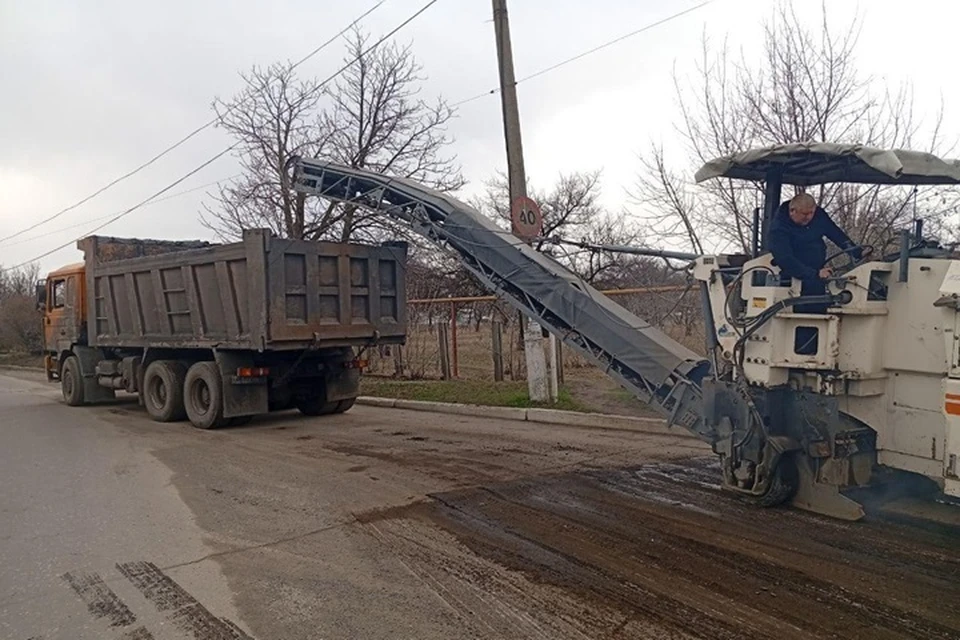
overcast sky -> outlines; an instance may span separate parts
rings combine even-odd
[[[0,0],[0,237],[5,237],[79,200],[144,161],[212,117],[212,97],[230,95],[240,86],[238,72],[254,65],[302,57],[374,4],[374,0],[263,0],[138,2],[134,1]],[[676,110],[671,73],[693,71],[703,32],[751,52],[759,49],[762,19],[770,16],[771,0],[717,0],[689,14],[518,86],[528,178],[536,185],[547,186],[563,171],[602,169],[605,205],[620,211],[637,166],[636,154],[653,140],[675,145],[670,132]],[[826,0],[832,19],[843,24],[859,11],[865,21],[857,55],[862,69],[893,85],[908,79],[914,83],[918,116],[933,115],[942,92],[947,106],[947,131],[954,136],[960,131],[960,88],[956,87],[955,42],[960,6],[955,0]],[[515,62],[518,78],[696,4],[702,0],[509,0]],[[457,102],[498,85],[490,0],[441,0],[396,36],[411,45],[430,78],[424,92]],[[93,220],[124,210],[172,182],[231,143],[222,131],[211,128],[141,173],[47,225],[0,244],[0,264],[17,264],[69,241],[97,225]],[[505,163],[499,97],[494,94],[462,106],[451,132],[468,184],[466,196]],[[99,233],[164,238],[210,238],[197,219],[206,191],[202,189],[141,209]],[[376,37],[387,32],[419,8],[425,0],[389,0],[362,25]],[[237,171],[228,155],[171,191],[176,193],[227,178]],[[325,77],[340,66],[344,48],[338,42],[303,65],[301,73]],[[73,245],[41,261],[44,270],[82,258]],[[796,0],[797,11],[806,19],[819,20],[819,1]]]

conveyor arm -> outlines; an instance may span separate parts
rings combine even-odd
[[[295,189],[381,213],[455,254],[473,275],[528,316],[532,318],[639,397],[660,411],[670,423],[683,426],[708,442],[714,442],[717,436],[702,418],[701,382],[710,370],[710,363],[597,291],[557,262],[528,246],[465,203],[411,181],[316,160],[298,159],[295,163]]]

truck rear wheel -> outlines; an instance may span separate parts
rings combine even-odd
[[[338,403],[336,402],[326,403],[323,392],[307,395],[298,395],[295,399],[295,403],[298,410],[303,414],[307,416],[319,416],[333,413]]]
[[[222,379],[216,363],[208,361],[193,364],[187,373],[184,388],[184,402],[188,418],[193,426],[203,429],[212,429],[223,425],[225,421],[223,414],[223,398]]]
[[[79,406],[84,404],[83,382],[78,357],[71,355],[66,358],[63,365],[61,373],[61,390],[66,404],[70,406]]]
[[[320,402],[324,398],[316,397],[311,398],[297,398],[297,407],[300,412],[308,416],[319,416],[344,413],[350,409],[355,403],[355,399],[351,399],[328,402]]]
[[[350,398],[352,399],[343,400],[339,401],[335,410],[334,413],[339,414],[345,413],[353,407],[356,401],[356,398]]]
[[[184,404],[184,386],[186,375],[186,366],[178,361],[166,360],[157,360],[148,365],[143,378],[144,391],[143,395],[145,408],[152,419],[159,422],[170,422],[182,420],[187,416]]]

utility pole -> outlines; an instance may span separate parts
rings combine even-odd
[[[493,18],[495,29],[504,130],[508,167],[510,203],[526,197],[526,185],[516,88],[506,0],[493,0]],[[541,328],[533,318],[527,320],[527,325],[524,331],[524,346],[527,369],[528,390],[531,401],[546,402],[551,398]],[[517,225],[513,222],[513,233],[519,237]]]

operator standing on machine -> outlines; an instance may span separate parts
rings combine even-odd
[[[859,261],[862,257],[862,251],[816,202],[810,194],[801,193],[779,207],[772,220],[768,241],[774,262],[784,277],[801,279],[801,296],[825,295],[826,291],[826,280],[832,276],[832,269],[825,266],[827,249],[823,237],[828,238]],[[794,311],[800,313],[826,313],[827,304],[812,304],[794,306]]]

